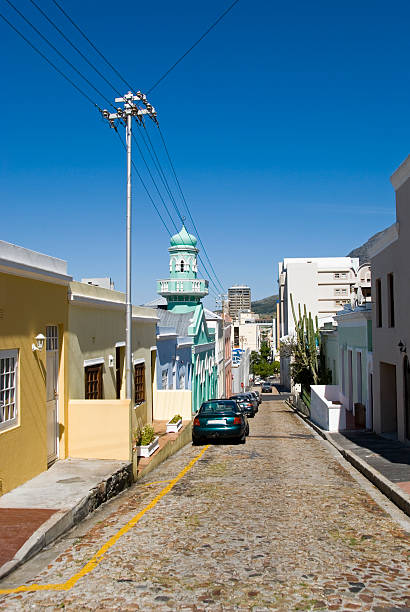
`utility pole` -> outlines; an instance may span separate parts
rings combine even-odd
[[[125,326],[126,346],[125,350],[126,356],[126,399],[132,400],[132,312],[131,289],[131,235],[132,203],[131,199],[132,193],[132,185],[131,181],[132,173],[132,153],[131,149],[132,133],[132,118],[134,117],[140,124],[144,125],[142,115],[149,115],[152,120],[157,124],[156,113],[154,108],[148,103],[145,95],[138,91],[136,96],[130,91],[122,97],[114,99],[116,103],[123,103],[124,108],[117,108],[117,112],[111,113],[105,109],[102,112],[102,116],[109,121],[110,126],[117,131],[117,122],[126,127],[126,134],[127,167],[126,208],[126,319]],[[139,107],[135,103],[137,100],[143,103],[144,108]]]

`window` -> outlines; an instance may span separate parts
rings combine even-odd
[[[135,396],[135,403],[141,403],[145,401],[145,363],[144,363],[134,365],[134,374]]]
[[[0,353],[0,431],[17,424],[17,370],[18,354],[17,350],[2,350]]]
[[[339,296],[341,292],[341,289],[339,288],[335,288],[334,290],[334,294],[337,296]]]
[[[180,271],[183,272],[184,272],[185,264],[184,260],[181,260],[180,265]]]
[[[393,274],[391,273],[387,275],[388,298],[388,321],[389,327],[393,328],[395,325],[394,299],[394,289]]]
[[[334,279],[338,279],[340,278],[340,274],[338,273],[334,273]]]
[[[102,371],[103,364],[97,364],[99,365],[85,366],[85,399],[103,399]]]
[[[168,369],[164,369],[166,370],[162,370],[162,389],[167,389],[168,387]]]
[[[381,279],[376,279],[376,323],[377,327],[382,327],[382,305],[381,284]]]

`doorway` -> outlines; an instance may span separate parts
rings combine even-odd
[[[404,357],[403,368],[404,379],[405,401],[405,435],[408,440],[410,440],[410,364],[407,355]]]
[[[57,459],[58,449],[58,384],[59,362],[59,345],[58,326],[52,325],[46,327],[46,400],[47,422],[47,461],[49,467]]]
[[[381,432],[391,434],[397,435],[397,397],[396,374],[396,365],[380,362],[380,399],[381,421]]]

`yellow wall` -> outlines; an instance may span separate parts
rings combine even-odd
[[[73,293],[96,299],[113,300],[118,301],[118,306],[99,306],[88,303],[81,303],[71,302],[69,308],[69,398],[73,400],[84,399],[85,390],[84,377],[84,361],[90,359],[104,357],[103,376],[103,399],[116,399],[116,376],[115,367],[109,367],[109,356],[116,358],[115,343],[125,341],[125,308],[123,304],[124,295],[118,292],[104,289],[77,282],[71,282],[70,289]],[[132,337],[133,359],[145,359],[145,373],[146,401],[134,410],[134,414],[141,418],[144,423],[152,421],[152,398],[151,353],[150,348],[156,344],[156,322],[152,320],[140,321],[133,320],[132,327]],[[133,313],[155,317],[155,311],[147,308],[133,307]],[[125,365],[121,394],[121,398],[125,398]],[[121,358],[125,358],[125,349],[121,347]]]
[[[68,406],[69,456],[79,458],[108,459],[130,461],[132,457],[132,451],[130,431],[130,402],[126,400],[70,400]]]
[[[182,416],[183,420],[191,420],[192,416],[192,399],[190,390],[158,390],[154,389],[154,420],[170,420],[174,415],[178,414]]]
[[[31,346],[37,333],[46,334],[46,325],[58,325],[60,345],[59,398],[60,457],[65,457],[66,395],[67,388],[65,376],[64,357],[66,350],[67,306],[67,286],[58,285],[22,277],[0,273],[0,308],[3,312],[0,318],[0,349],[19,349],[18,386],[18,425],[10,430],[0,431],[0,478],[3,494],[47,469],[46,400],[45,374],[46,370],[46,350],[33,352]]]

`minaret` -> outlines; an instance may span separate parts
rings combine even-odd
[[[184,225],[180,232],[171,237],[169,250],[170,256],[170,262],[169,266],[170,274],[169,278],[157,281],[157,292],[167,299],[167,308],[176,312],[186,312],[198,305],[203,297],[208,294],[208,281],[204,279],[197,279],[197,259],[198,249],[196,248],[197,240],[194,236],[188,233]]]

